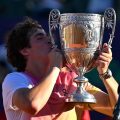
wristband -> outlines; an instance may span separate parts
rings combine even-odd
[[[109,78],[112,77],[112,73],[110,69],[108,69],[105,73],[101,74],[99,74],[100,78],[104,80]]]

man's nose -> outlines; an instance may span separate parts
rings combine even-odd
[[[52,45],[52,42],[50,37],[47,37],[47,43]]]

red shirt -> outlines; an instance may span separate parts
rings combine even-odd
[[[77,120],[76,110],[73,104],[69,103],[66,103],[65,101],[68,96],[69,95],[73,93],[76,89],[76,84],[77,83],[73,82],[73,79],[77,76],[74,72],[61,72],[59,75],[55,85],[52,93],[47,103],[43,108],[36,116],[32,117],[31,116],[31,120]],[[90,120],[89,113],[88,111],[83,112],[83,115],[81,110],[79,116],[78,120],[86,120]],[[32,79],[33,83],[35,83],[35,79]],[[82,119],[80,116],[82,115]],[[85,118],[86,115],[86,119]],[[85,114],[86,113],[88,114]]]

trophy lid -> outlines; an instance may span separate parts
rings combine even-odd
[[[62,15],[61,13],[60,21],[66,21],[64,20],[68,21],[66,20],[71,20],[74,21],[72,20],[81,21],[101,21],[101,20],[103,17],[103,15],[91,13],[63,13]]]
[[[73,15],[72,16],[74,15],[81,16],[101,16],[99,17],[103,16],[103,15],[96,13],[63,13],[60,15],[64,15],[62,16],[67,15],[71,15],[69,16]]]

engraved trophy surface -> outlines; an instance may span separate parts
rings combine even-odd
[[[95,62],[102,48],[102,40],[105,26],[107,29],[111,28],[111,32],[109,41],[108,42],[109,46],[111,46],[114,35],[115,28],[116,22],[116,15],[114,9],[110,8],[105,11],[104,15],[97,14],[83,13],[68,13],[60,14],[59,10],[55,9],[52,10],[49,15],[49,31],[53,45],[54,43],[55,45],[52,31],[59,27],[59,31],[60,37],[61,48],[68,63],[76,73],[79,76],[73,80],[77,83],[77,90],[66,99],[66,102],[73,102],[92,103],[96,103],[96,100],[94,96],[86,91],[85,90],[83,86],[89,80],[83,75],[96,67]]]

